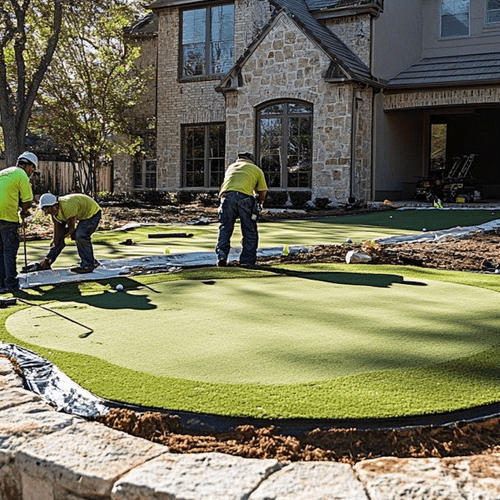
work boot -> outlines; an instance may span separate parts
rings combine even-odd
[[[80,274],[84,274],[93,272],[95,268],[93,267],[95,266],[86,266],[84,267],[79,266],[71,268],[70,267],[70,271],[74,273]]]

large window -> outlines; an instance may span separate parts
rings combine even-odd
[[[500,23],[500,0],[488,0],[487,3],[487,11],[486,20],[487,24],[489,24]]]
[[[182,11],[182,52],[181,77],[203,76],[226,73],[233,66],[234,52],[234,3]]]
[[[312,105],[301,102],[279,102],[263,108],[258,112],[258,146],[260,165],[266,176],[269,188],[311,188],[312,148]]]
[[[183,187],[200,187],[204,188],[219,187],[222,183],[225,171],[225,124],[206,124],[204,125],[188,125],[183,127]]]
[[[470,18],[469,9],[469,0],[443,0],[441,6],[441,37],[464,36],[469,35],[469,22]]]

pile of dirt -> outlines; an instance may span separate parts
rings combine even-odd
[[[401,458],[437,458],[498,453],[500,449],[500,419],[496,418],[480,423],[462,423],[447,427],[426,427],[411,429],[378,430],[338,429],[321,430],[317,429],[300,436],[289,435],[281,433],[278,428],[272,426],[259,428],[249,425],[242,425],[229,432],[192,433],[181,428],[177,418],[156,412],[138,413],[125,409],[112,409],[108,415],[98,417],[97,420],[112,428],[167,446],[172,453],[194,453],[217,452],[248,458],[272,458],[282,461],[333,461],[353,464],[366,459],[391,456]]]
[[[497,230],[485,233],[472,233],[469,238],[447,238],[434,242],[404,243],[388,245],[374,245],[370,243],[355,245],[320,245],[313,248],[311,252],[259,259],[258,264],[265,265],[276,263],[345,263],[347,253],[352,250],[369,254],[372,260],[367,264],[392,265],[405,265],[461,271],[482,272],[494,272],[500,268],[500,234]]]

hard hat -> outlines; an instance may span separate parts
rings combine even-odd
[[[238,153],[238,158],[245,158],[249,160],[253,163],[255,163],[255,158],[253,154],[249,152],[242,152]]]
[[[18,158],[17,161],[19,163],[24,163],[28,162],[34,165],[36,170],[38,167],[38,160],[37,156],[33,153],[28,151],[24,151]]]
[[[58,200],[56,196],[50,193],[45,193],[40,197],[39,204],[40,209],[42,209],[45,207],[49,207],[53,206],[58,203]]]

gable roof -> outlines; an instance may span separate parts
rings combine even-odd
[[[423,87],[476,84],[495,82],[500,82],[500,52],[491,53],[445,56],[422,59],[388,81],[388,88]]]
[[[376,83],[376,79],[371,74],[369,69],[350,48],[345,45],[339,38],[316,19],[312,15],[305,0],[270,0],[273,5],[279,10],[283,10],[294,19],[299,26],[303,29],[305,33],[317,42],[325,51],[352,79],[372,84]],[[318,1],[327,1],[325,0],[309,0],[309,2]],[[345,0],[337,0],[338,3]],[[332,0],[328,1],[331,5]]]

